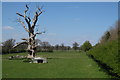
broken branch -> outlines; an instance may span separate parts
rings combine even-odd
[[[22,44],[28,44],[28,42],[19,42],[21,43],[17,43],[17,44],[12,47],[15,48],[21,45]]]
[[[24,40],[28,41],[28,39],[24,38],[21,39]]]
[[[46,32],[44,31],[42,32],[38,32],[33,35],[36,36],[38,34],[42,34]]]
[[[24,16],[17,12],[16,14],[22,17],[24,17]]]

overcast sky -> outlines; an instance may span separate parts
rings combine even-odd
[[[41,15],[39,17],[39,21],[36,23],[39,25],[36,30],[38,29],[38,31],[42,31],[46,30],[46,33],[42,35],[38,35],[36,39],[40,39],[42,41],[47,41],[51,43],[52,45],[64,43],[66,45],[70,45],[70,47],[73,43],[74,42],[78,42],[80,45],[87,40],[89,40],[93,45],[97,43],[102,35],[103,35],[105,31],[109,29],[110,27],[114,25],[118,18],[118,3],[116,2],[68,2],[43,2],[45,3],[33,2],[29,3],[23,2],[22,3],[18,2],[3,2],[2,5],[2,28],[3,34],[2,32],[3,39],[2,37],[3,41],[12,38],[16,39],[17,42],[21,41],[21,37],[22,38],[28,37],[27,33],[21,25],[16,22],[16,20],[19,16],[16,15],[16,12],[23,14],[23,13],[25,9],[25,4],[28,4],[30,7],[30,16],[33,18],[34,13],[36,9],[36,6],[40,5],[38,6],[44,5],[43,10],[45,10],[45,12]]]

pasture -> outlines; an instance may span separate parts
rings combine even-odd
[[[48,58],[48,63],[44,64],[39,64],[23,62],[23,60],[10,60],[6,59],[10,56],[19,55],[27,55],[27,53],[23,53],[7,54],[2,56],[2,73],[2,77],[5,78],[110,78],[110,76],[109,76],[104,72],[102,70],[97,64],[96,62],[95,62],[87,56],[84,52],[72,51],[55,51],[52,53],[43,52],[39,52],[38,51],[37,56],[40,56]]]

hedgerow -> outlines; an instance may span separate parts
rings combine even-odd
[[[111,68],[112,68],[112,70],[110,69],[109,71],[118,75],[119,77],[120,75],[120,69],[119,71],[120,63],[120,58],[118,50],[119,51],[120,51],[118,47],[118,46],[120,43],[118,45],[118,41],[116,40],[108,42],[107,42],[103,44],[101,44],[95,47],[86,53],[89,55],[92,55],[95,59],[105,64]]]

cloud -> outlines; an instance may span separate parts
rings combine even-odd
[[[6,26],[4,27],[3,28],[3,29],[8,30],[13,30],[14,28],[10,26]]]

